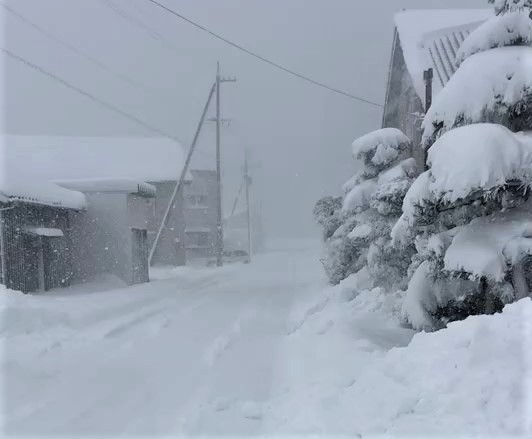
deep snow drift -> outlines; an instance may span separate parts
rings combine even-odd
[[[435,334],[417,334],[398,325],[402,293],[386,294],[380,289],[368,290],[368,273],[357,273],[335,287],[326,287],[320,270],[319,251],[311,245],[294,242],[260,256],[250,265],[229,265],[220,270],[191,268],[157,271],[151,284],[91,293],[84,287],[55,291],[48,295],[25,295],[1,291],[2,384],[4,393],[1,422],[5,433],[38,436],[49,434],[102,436],[131,435],[168,436],[213,435],[246,436],[260,434],[275,437],[300,434],[365,436],[490,436],[519,434],[525,437],[532,435],[532,352],[532,301],[528,298],[506,307],[501,315],[469,318]]]

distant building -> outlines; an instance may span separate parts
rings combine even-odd
[[[26,292],[43,291],[58,287],[68,287],[73,279],[72,240],[72,225],[74,217],[86,209],[86,200],[83,194],[62,188],[46,181],[28,181],[7,179],[4,174],[0,186],[0,282],[10,289]]]
[[[449,80],[456,70],[455,61],[457,50],[468,34],[493,14],[493,9],[470,10],[466,9],[428,9],[426,10],[405,10],[396,14],[393,45],[386,91],[386,95],[382,126],[401,129],[413,141],[414,147],[413,155],[421,166],[423,162],[423,155],[420,147],[421,141],[421,125],[425,111],[425,84],[423,74],[429,68],[433,68],[433,96],[436,96]]]
[[[213,256],[216,242],[217,216],[217,196],[218,198],[216,170],[191,170],[192,177],[192,181],[186,185],[184,197],[185,203],[184,216],[185,214],[185,238],[186,256],[188,262],[198,258],[208,258]]]
[[[248,234],[247,211],[242,209],[236,211],[233,216],[228,216],[224,221],[224,248],[229,251],[241,250],[248,251]],[[261,217],[256,208],[252,207],[251,212],[251,230],[252,252],[254,253],[261,250],[263,246],[263,231]]]

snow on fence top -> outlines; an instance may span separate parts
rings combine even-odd
[[[423,136],[425,140],[431,138],[434,134],[436,129],[443,124],[442,130],[445,131],[451,128],[459,121],[463,119],[474,122],[481,120],[484,113],[502,105],[510,106],[518,102],[523,98],[523,94],[532,87],[532,77],[529,73],[532,69],[532,48],[524,46],[511,46],[498,48],[479,53],[465,60],[463,64],[440,93],[427,113],[423,123],[424,132]]]
[[[439,58],[437,54],[430,55],[429,47],[434,39],[434,34],[429,39],[428,35],[440,30],[441,37],[438,42],[438,47],[447,46],[455,38],[459,38],[461,42],[466,34],[493,15],[493,9],[431,9],[427,10],[404,10],[395,15],[395,24],[400,41],[405,63],[417,94],[424,103],[425,87],[423,76],[423,71],[431,67],[436,69]],[[455,46],[440,57],[443,61],[446,56],[454,57]],[[464,27],[455,34],[450,36],[447,42],[447,34],[451,34],[451,29],[457,27]],[[435,85],[441,85],[433,90],[435,95],[439,90],[442,84],[436,81]],[[444,31],[447,28],[449,32]]]
[[[498,47],[517,45],[532,45],[532,21],[529,16],[529,11],[523,10],[493,17],[481,25],[470,34],[462,44],[456,57],[457,65],[461,64],[465,59],[477,53]]]
[[[123,192],[128,193],[137,194],[148,197],[156,197],[156,187],[147,183],[130,179],[124,179],[110,178],[108,179],[83,179],[61,180],[57,180],[54,182],[65,188],[79,191],[85,193]]]
[[[184,165],[184,155],[182,146],[170,140],[162,138],[64,137],[4,136],[1,141],[5,148],[7,164],[13,172],[31,172],[34,176],[49,180],[112,178],[129,179],[147,182],[174,181],[179,178]]]

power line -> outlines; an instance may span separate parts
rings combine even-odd
[[[115,71],[100,61],[89,55],[81,51],[77,48],[69,43],[64,41],[58,37],[27,18],[21,14],[5,4],[1,4],[8,12],[26,24],[72,52],[85,59],[114,76],[134,87],[140,88],[150,94],[159,98],[163,97],[163,95],[153,90],[141,83],[121,73]]]
[[[129,14],[122,8],[111,0],[100,0],[117,14],[127,21],[131,24],[143,30],[149,34],[153,38],[157,40],[162,41],[161,35],[130,14]]]
[[[179,18],[185,21],[199,29],[235,48],[272,66],[289,74],[305,81],[333,92],[379,108],[383,108],[383,105],[360,97],[328,85],[285,67],[252,51],[241,46],[210,30],[173,10],[167,7],[156,0],[147,0],[154,5]]]
[[[70,83],[56,75],[3,47],[0,47],[1,50],[9,57],[23,64],[72,90],[82,95],[103,107],[122,116],[127,119],[141,126],[146,129],[159,135],[170,139],[181,145],[181,143],[178,138],[158,128],[157,128],[130,114],[116,106],[103,100],[80,88]]]

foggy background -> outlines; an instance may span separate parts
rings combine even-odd
[[[238,83],[222,84],[222,116],[233,121],[223,129],[222,146],[225,214],[229,212],[240,182],[244,146],[251,149],[254,198],[262,205],[264,225],[269,236],[318,236],[312,221],[311,212],[314,202],[323,195],[338,193],[341,185],[353,174],[349,146],[356,137],[380,127],[382,110],[321,89],[273,68],[229,46],[143,0],[4,0],[5,4],[107,67],[100,68],[63,47],[1,9],[4,31],[2,45],[94,95],[179,138],[186,151],[191,141],[210,87],[215,78],[216,60],[220,60],[223,76],[237,77]],[[393,14],[403,8],[469,8],[488,7],[487,0],[160,0],[167,6],[221,35],[280,64],[337,88],[383,104],[393,35]],[[5,86],[3,101],[4,132],[12,134],[94,136],[150,136],[155,135],[2,54],[3,75]],[[208,121],[204,127],[194,167],[214,167],[214,124]],[[126,75],[140,85],[131,85],[117,78],[116,73]],[[209,116],[215,115],[213,104]]]

